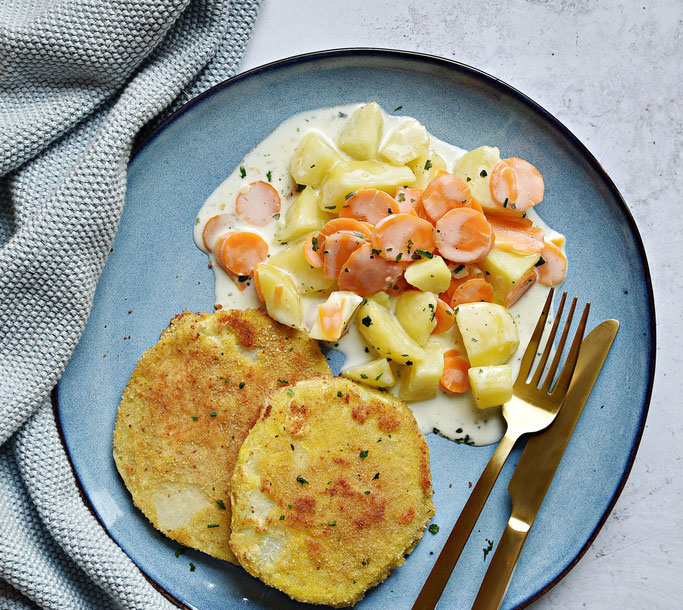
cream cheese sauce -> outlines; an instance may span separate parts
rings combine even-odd
[[[269,244],[269,256],[287,246],[278,244],[274,236],[284,222],[286,209],[297,195],[289,170],[290,161],[303,135],[314,130],[320,132],[337,151],[335,144],[348,116],[363,104],[350,104],[315,110],[296,115],[285,121],[243,158],[241,163],[212,193],[199,211],[194,228],[194,239],[197,246],[205,251],[202,234],[205,225],[210,218],[219,214],[234,214],[236,196],[253,182],[261,180],[270,182],[282,197],[281,216],[263,227],[254,227],[235,215],[234,221],[225,225],[225,230],[246,230],[259,234]],[[423,433],[436,432],[452,440],[473,445],[486,445],[499,441],[505,430],[505,424],[499,408],[477,409],[470,392],[456,396],[439,389],[437,397],[427,400],[408,403]],[[512,367],[514,379],[519,371],[521,359],[548,293],[547,287],[536,284],[509,310],[517,325],[521,346],[508,363]],[[261,306],[251,280],[236,284],[217,264],[214,253],[208,253],[215,276],[215,307],[242,309]],[[354,320],[345,336],[334,346],[346,355],[345,369],[371,360]],[[456,162],[467,151],[439,140],[431,135],[431,148],[445,160],[449,172]],[[409,118],[384,114],[384,139],[399,124]],[[310,311],[327,298],[302,296],[305,320],[311,318]],[[547,238],[559,236],[543,222],[531,208],[526,216],[544,230]],[[451,332],[431,336],[444,345],[444,350],[456,347]],[[398,384],[388,391],[398,393]],[[351,158],[339,151],[343,158]]]

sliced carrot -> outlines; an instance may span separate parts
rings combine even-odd
[[[361,234],[348,231],[339,231],[328,236],[325,242],[323,253],[323,274],[328,279],[337,279],[342,268],[351,254],[368,241]]]
[[[258,226],[264,226],[273,221],[275,215],[279,213],[281,208],[281,202],[280,197],[276,189],[269,183],[263,181],[260,181],[249,184],[247,192],[239,194],[236,199],[236,210],[237,214],[243,217],[248,223]]]
[[[375,189],[364,189],[357,192],[344,202],[340,213],[340,217],[345,218],[354,218],[362,221],[366,221],[374,225],[383,218],[398,211],[397,201],[385,192]]]
[[[304,257],[311,266],[315,268],[322,268],[323,266],[322,248],[321,248],[316,234],[311,234],[304,240],[303,247]]]
[[[512,307],[531,287],[537,280],[535,268],[531,268],[515,285],[508,293],[505,298],[504,305],[507,308]]]
[[[431,252],[434,248],[434,229],[430,222],[410,214],[400,213],[388,216],[379,222],[375,227],[372,236],[372,241],[375,248],[383,258],[397,262],[401,260],[410,261],[410,257],[418,250]]]
[[[443,293],[441,293],[440,298],[447,303],[449,302],[456,288],[468,280],[478,277],[482,277],[483,273],[479,268],[474,265],[449,263],[448,266],[451,272],[451,280],[449,288]]]
[[[542,201],[544,194],[544,181],[538,169],[530,163],[520,158],[514,157],[500,161],[493,169],[490,179],[490,192],[493,200],[502,207],[512,210],[525,210]]]
[[[460,356],[456,350],[449,350],[444,355],[444,368],[443,373],[440,379],[440,385],[446,392],[462,394],[471,388],[469,380],[468,373],[470,366],[468,361]]]
[[[527,218],[491,216],[486,218],[494,232],[496,248],[509,252],[521,254],[525,255],[539,252],[543,249],[545,242],[544,232],[541,228],[533,226],[532,222]]]
[[[243,231],[222,234],[216,241],[215,248],[216,260],[223,269],[239,276],[252,276],[255,266],[265,261],[268,253],[268,245],[263,238],[254,233]]]
[[[436,228],[435,242],[442,256],[454,262],[467,263],[474,263],[486,257],[493,244],[493,232],[485,216],[469,208],[456,208],[448,212],[437,221]]]
[[[421,202],[428,217],[434,222],[438,221],[444,214],[453,209],[465,206],[469,207],[471,200],[471,192],[469,187],[463,180],[456,176],[445,173],[433,179],[426,188],[421,198]]]
[[[482,278],[475,278],[466,281],[455,289],[449,304],[453,308],[466,303],[484,302],[493,303],[494,293],[492,286]]]
[[[350,255],[338,277],[339,289],[349,291],[365,297],[388,289],[396,283],[403,273],[403,265],[386,260],[375,253],[371,244],[366,243]]]
[[[435,313],[436,325],[431,334],[440,334],[450,329],[454,325],[455,319],[453,310],[449,305],[439,298],[437,298],[436,310]]]
[[[547,242],[544,248],[541,252],[541,257],[544,262],[535,267],[536,273],[539,283],[548,286],[554,286],[559,284],[564,280],[567,270],[567,259],[558,246],[551,242]]]
[[[344,299],[342,298],[335,302],[326,302],[318,306],[318,315],[323,336],[330,341],[340,338],[343,321],[343,315]]]
[[[417,212],[420,205],[420,200],[423,192],[421,189],[413,188],[401,187],[397,189],[395,199],[398,206],[398,212],[403,213],[410,213],[411,209]]]
[[[207,252],[212,252],[215,241],[220,234],[225,233],[233,228],[237,219],[237,217],[233,214],[219,214],[209,219],[205,225],[202,234],[202,238],[204,246]]]
[[[330,235],[339,231],[345,231],[356,232],[369,239],[372,234],[372,225],[353,218],[333,218],[326,223],[319,232],[317,237],[320,248],[324,246],[326,238]]]

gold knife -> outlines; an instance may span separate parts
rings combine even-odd
[[[527,536],[539,510],[577,422],[598,376],[619,328],[617,320],[607,320],[594,329],[583,341],[574,375],[565,401],[553,423],[545,430],[534,435],[529,439],[511,479],[508,488],[512,501],[512,513],[492,559],[473,606],[472,610],[498,609],[502,602]]]

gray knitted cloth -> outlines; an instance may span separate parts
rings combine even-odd
[[[134,139],[141,129],[202,90],[234,74],[258,12],[259,0],[0,0],[0,608],[154,608],[170,606],[103,530],[82,502],[59,438],[49,396],[76,345],[87,318],[98,279],[117,228],[124,201],[127,164]]]

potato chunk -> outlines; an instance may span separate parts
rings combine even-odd
[[[361,303],[363,299],[354,293],[346,291],[336,291],[331,293],[326,302],[317,306],[315,310],[315,316],[309,336],[314,339],[326,341],[337,341],[343,334],[353,314]]]
[[[367,300],[359,309],[357,317],[359,332],[368,343],[373,353],[400,363],[415,362],[424,358],[425,352],[415,340],[410,337],[397,321],[394,314],[376,302]]]
[[[255,275],[269,315],[278,322],[294,328],[300,329],[302,324],[302,314],[301,301],[293,278],[286,272],[268,263],[262,263],[255,268]]]
[[[356,110],[348,119],[338,139],[338,145],[341,150],[360,160],[367,160],[376,159],[383,128],[383,115],[380,107],[377,103],[373,102]]]
[[[425,127],[416,120],[412,119],[403,122],[390,134],[386,143],[381,152],[382,157],[391,163],[399,165],[403,165],[426,154],[429,148],[430,140],[429,136]]]
[[[436,325],[436,296],[428,292],[412,291],[408,291],[399,296],[396,302],[395,315],[404,330],[420,345],[425,345]]]
[[[462,337],[471,367],[505,364],[516,351],[519,345],[519,337],[517,327],[511,314],[502,306],[497,304],[480,302],[460,305],[455,310],[456,322]]]
[[[502,251],[494,246],[484,260],[479,263],[480,268],[487,273],[487,279],[494,288],[494,301],[507,307],[513,305],[536,280],[534,267],[540,258],[540,253],[525,255]]]
[[[296,150],[290,162],[290,172],[295,181],[299,184],[314,186],[318,186],[332,167],[341,160],[341,156],[320,132],[311,131],[304,136]]]
[[[329,173],[321,185],[321,209],[326,212],[339,212],[347,196],[357,190],[373,188],[386,191],[392,196],[398,186],[410,186],[414,180],[413,172],[409,168],[402,166],[396,166],[376,161],[349,161],[337,164]]]
[[[335,279],[326,279],[321,268],[312,267],[305,258],[302,240],[287,246],[271,256],[268,260],[268,264],[276,267],[289,274],[295,281],[297,292],[304,295],[315,295],[326,292],[334,285]]]
[[[416,179],[413,185],[414,188],[424,189],[436,176],[439,170],[446,170],[447,166],[445,160],[437,153],[433,151],[428,152],[411,161],[406,164],[413,172]]]
[[[513,389],[512,368],[508,365],[500,365],[498,366],[489,366],[473,367],[468,370],[468,374],[472,391],[477,407],[482,408],[488,408],[501,405],[507,402],[512,398]]]
[[[442,257],[438,256],[434,256],[431,258],[425,258],[412,263],[408,266],[404,274],[406,281],[413,286],[421,290],[439,294],[446,291],[450,285],[451,277],[451,272]]]
[[[439,341],[428,341],[425,347],[425,355],[423,359],[403,368],[401,376],[401,384],[399,394],[400,398],[410,401],[425,400],[436,396],[439,386],[439,382],[442,375],[444,366],[443,349]]]
[[[388,388],[393,386],[396,382],[389,363],[387,359],[381,359],[355,366],[341,371],[342,376],[372,387],[383,388]]]
[[[500,212],[501,208],[492,199],[490,192],[490,177],[494,167],[500,160],[500,152],[497,147],[482,146],[467,153],[455,163],[453,173],[467,183],[473,196],[484,210],[494,210]]]
[[[320,198],[314,189],[310,187],[306,187],[301,193],[290,205],[285,214],[283,225],[278,231],[275,238],[281,243],[289,242],[303,237],[312,232],[320,229],[333,216],[321,210],[320,205]]]

